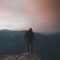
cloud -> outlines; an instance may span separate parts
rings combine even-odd
[[[35,31],[44,32],[58,31],[58,27],[59,29],[58,25],[59,26],[57,18],[58,14],[56,13],[58,13],[57,8],[57,3],[56,5],[57,0],[0,0],[0,27],[2,24],[3,27],[2,28],[6,27],[4,28],[9,28],[10,26],[10,29],[14,29],[12,28],[17,29],[21,29],[19,28],[24,29],[22,28],[27,29],[29,29],[27,28],[32,27]],[[13,27],[16,26],[16,28]],[[18,27],[19,25],[20,27],[21,28]],[[3,26],[4,25],[6,26]]]

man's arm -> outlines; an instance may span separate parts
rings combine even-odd
[[[36,39],[35,36],[34,31],[33,33],[33,39],[35,40]]]

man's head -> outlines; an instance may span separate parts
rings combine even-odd
[[[32,31],[32,28],[29,28],[29,31]]]

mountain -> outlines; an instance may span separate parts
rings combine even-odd
[[[35,33],[35,35],[36,39],[34,40],[33,41],[33,53],[39,55],[37,56],[41,56],[42,60],[56,60],[57,56],[59,59],[58,55],[59,57],[60,50],[59,45],[60,47],[60,33],[56,34],[48,35],[37,33]],[[18,31],[4,30],[0,30],[0,55],[5,54],[19,54],[25,52],[26,52],[26,40],[25,42],[24,37],[25,31]]]

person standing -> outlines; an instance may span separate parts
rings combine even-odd
[[[27,43],[27,49],[28,53],[29,53],[33,51],[33,45],[34,33],[32,29],[33,28],[29,28],[29,30],[25,32],[25,39]]]

